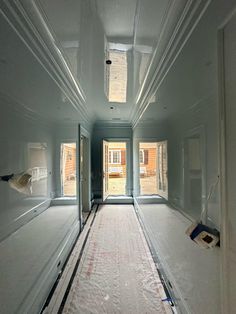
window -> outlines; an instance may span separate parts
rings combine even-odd
[[[110,150],[109,153],[109,163],[112,164],[121,164],[121,151],[119,150]]]
[[[127,56],[126,51],[124,51],[113,49],[108,49],[106,57],[112,61],[111,65],[106,65],[105,80],[105,89],[107,97],[109,102],[113,102],[124,103],[126,102],[127,92]]]
[[[139,160],[140,164],[144,164],[144,151],[142,148],[139,152]]]
[[[62,143],[61,146],[61,162],[60,160],[61,166],[61,184],[62,196],[75,196],[76,194],[76,143]]]

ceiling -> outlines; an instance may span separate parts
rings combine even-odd
[[[153,96],[156,92],[160,80],[163,76],[167,67],[174,56],[179,43],[183,42],[186,35],[183,31],[198,17],[192,14],[192,20],[188,18],[193,12],[201,11],[201,1],[194,2],[185,0],[73,0],[18,0],[11,2],[3,0],[0,4],[0,36],[1,42],[0,61],[0,69],[1,95],[9,95],[19,103],[32,112],[48,119],[64,122],[78,122],[84,124],[122,123],[135,126],[144,115],[144,111],[150,106],[146,114],[146,120],[158,121],[168,116],[167,108],[158,103],[158,99],[153,100]],[[115,94],[123,93],[123,97],[110,97],[112,87]],[[121,64],[116,52],[125,57],[125,61]],[[111,59],[111,65],[105,63],[107,58]]]

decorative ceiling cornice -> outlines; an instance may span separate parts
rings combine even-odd
[[[188,40],[212,0],[189,0],[184,3],[182,11],[174,30],[171,35],[169,41],[166,43],[164,53],[161,53],[158,49],[162,38],[159,40],[152,59],[142,85],[137,95],[134,112],[132,112],[131,119],[133,128],[135,128],[149,104],[151,98],[158,90],[161,84]],[[169,6],[169,10],[166,15],[167,19],[164,26],[167,28],[168,20],[173,19],[173,11],[176,0],[174,1],[172,5]],[[153,66],[156,69],[150,78],[150,70]]]
[[[26,0],[13,0],[15,1],[2,0],[0,3],[0,12],[19,37],[50,76],[57,85],[68,100],[78,113],[80,118],[87,124],[91,124],[92,118],[86,106],[86,99],[82,89],[78,82],[75,79],[67,63],[63,50],[46,22],[46,17],[43,12],[38,1],[34,0],[30,1]]]
[[[103,128],[110,129],[118,128],[121,129],[132,129],[132,125],[131,124],[127,122],[128,123],[111,123],[111,121],[98,121],[94,124],[93,128],[96,129],[105,129]]]
[[[48,118],[41,115],[29,108],[27,105],[11,96],[8,94],[1,92],[0,93],[0,107],[7,108],[12,113],[19,117],[20,117],[30,122],[39,124],[43,126],[50,127],[54,125],[54,121],[52,121]]]

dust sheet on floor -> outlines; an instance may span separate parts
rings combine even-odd
[[[166,298],[163,292],[163,288],[148,247],[132,205],[101,205],[99,209],[88,239],[79,267],[76,274],[64,307],[63,313],[128,313],[132,314],[137,313],[172,313],[170,305],[161,299]]]

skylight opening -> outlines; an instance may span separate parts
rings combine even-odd
[[[109,49],[107,52],[107,60],[111,60],[111,64],[107,65],[106,63],[106,94],[109,102],[112,102],[125,103],[127,98],[127,52],[113,49]]]

